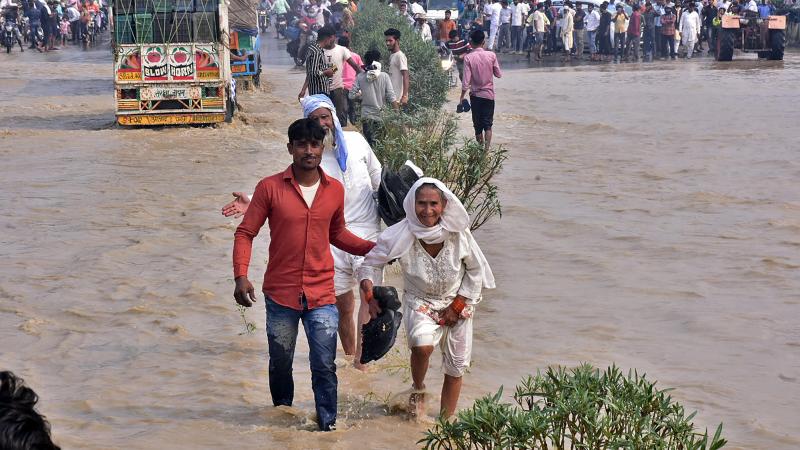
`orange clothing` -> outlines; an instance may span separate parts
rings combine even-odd
[[[455,21],[451,20],[441,20],[438,25],[439,32],[438,39],[442,41],[446,41],[449,37],[450,30],[456,30],[456,25]]]
[[[320,168],[320,180],[318,190],[310,208],[305,201],[290,166],[285,171],[263,179],[257,184],[252,200],[242,221],[235,233],[233,256],[234,277],[247,275],[251,256],[253,239],[268,218],[270,231],[269,259],[262,286],[263,292],[280,305],[302,311],[301,297],[304,293],[310,309],[335,303],[334,278],[334,263],[330,248],[331,244],[351,254],[363,256],[371,250],[375,244],[357,237],[345,228],[344,215],[344,189],[340,182],[327,176]]]

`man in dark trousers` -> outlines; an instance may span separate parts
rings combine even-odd
[[[490,147],[492,136],[492,130],[495,100],[493,77],[499,78],[502,76],[497,58],[495,53],[484,50],[485,40],[485,35],[483,31],[477,30],[472,32],[470,39],[473,50],[464,57],[464,76],[460,100],[461,104],[469,90],[473,124],[477,141],[483,144],[487,152]]]
[[[364,256],[375,244],[357,237],[345,228],[344,213],[344,189],[341,183],[325,174],[319,166],[322,159],[325,130],[312,119],[299,119],[289,127],[287,148],[294,162],[284,171],[263,179],[258,184],[243,220],[236,230],[233,252],[235,286],[234,297],[238,304],[249,308],[256,300],[254,287],[247,278],[253,239],[268,219],[270,230],[269,260],[262,287],[266,301],[270,391],[274,406],[292,405],[294,390],[292,367],[299,321],[302,320],[309,345],[309,354],[318,425],[322,431],[335,430],[337,411],[337,380],[335,360],[339,319],[334,288],[334,262],[330,249],[331,244],[351,254]]]

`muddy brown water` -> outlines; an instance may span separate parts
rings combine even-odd
[[[800,448],[800,324],[800,146],[797,138],[800,56],[790,52],[783,64],[743,60],[721,65],[707,59],[634,65],[527,68],[517,61],[499,82],[495,137],[511,152],[499,182],[504,213],[475,234],[494,268],[499,288],[489,293],[476,314],[474,365],[466,377],[461,406],[504,385],[507,393],[524,375],[554,364],[576,365],[581,362],[640,369],[698,413],[697,424],[712,428],[723,421],[730,448]],[[233,190],[250,190],[260,178],[288,165],[284,144],[285,127],[301,113],[294,98],[303,77],[268,42],[267,89],[240,94],[246,110],[233,124],[206,128],[123,129],[114,126],[110,55],[107,50],[0,54],[0,368],[14,370],[36,389],[57,441],[65,448],[414,448],[424,428],[385,411],[385,398],[409,387],[402,354],[393,355],[366,374],[340,367],[340,431],[318,434],[307,418],[313,411],[305,338],[301,336],[295,366],[296,408],[282,411],[269,406],[263,300],[246,315],[259,328],[254,335],[238,335],[244,327],[233,303],[230,257],[235,220],[222,219],[218,211]],[[264,241],[259,240],[250,279],[257,280],[267,254]],[[427,383],[436,392],[442,380],[436,358]]]

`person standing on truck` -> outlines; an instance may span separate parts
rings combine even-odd
[[[354,60],[350,51],[347,47],[336,45],[335,30],[333,26],[329,25],[322,29],[326,29],[326,35],[331,32],[331,37],[326,39],[322,44],[328,67],[333,67],[334,71],[330,81],[330,91],[329,96],[333,102],[337,112],[337,116],[340,123],[347,125],[348,111],[347,94],[345,90],[343,75],[345,66],[352,68],[356,73],[360,73],[362,69],[358,63]]]
[[[331,92],[331,80],[336,70],[335,66],[328,63],[323,47],[329,46],[331,41],[335,40],[334,32],[332,27],[324,27],[319,30],[317,41],[309,43],[306,58],[306,77],[303,85],[298,95],[298,101],[304,97],[307,90],[309,95],[313,95],[322,94],[330,96]]]

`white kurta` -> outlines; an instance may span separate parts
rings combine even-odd
[[[470,362],[472,347],[472,316],[475,304],[480,301],[483,281],[479,258],[476,253],[477,244],[469,231],[450,233],[436,257],[430,256],[417,239],[405,255],[400,258],[404,281],[403,304],[404,321],[409,347],[440,345],[443,357],[443,369],[446,374],[456,377],[462,376]],[[462,314],[462,318],[456,325],[449,327],[440,325],[438,312],[451,304],[456,295],[465,296],[467,305]],[[389,261],[380,261],[371,252],[365,258],[359,270],[359,279],[370,279],[375,284],[380,284],[383,266]],[[379,237],[376,247],[385,247],[390,244]]]

